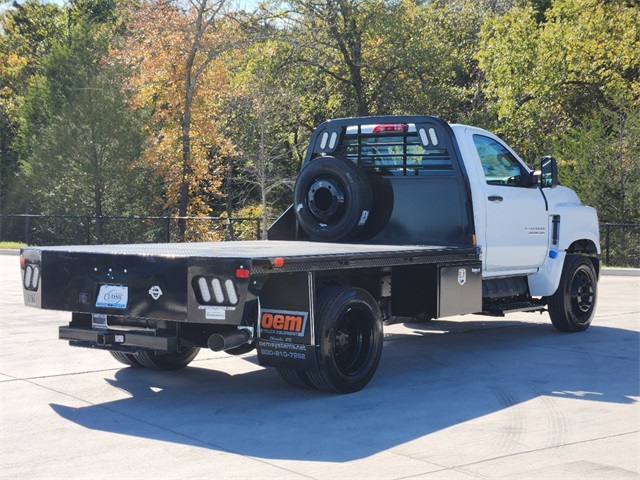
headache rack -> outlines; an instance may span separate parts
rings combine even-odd
[[[436,175],[441,174],[450,175],[453,168],[452,150],[445,132],[435,123],[376,123],[368,124],[345,125],[338,131],[330,129],[319,138],[319,147],[314,156],[330,155],[349,159],[363,168],[383,175],[404,176]]]

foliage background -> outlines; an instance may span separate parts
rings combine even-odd
[[[601,222],[640,222],[640,10],[636,0],[270,0],[247,10],[225,0],[72,0],[66,3],[3,0],[0,7],[0,213],[27,213],[91,215],[256,216],[273,219],[290,203],[292,185],[303,157],[306,141],[316,125],[329,118],[378,114],[434,114],[450,122],[475,124],[500,134],[533,168],[541,156],[551,154],[559,159],[562,183],[575,189],[584,202],[598,208]],[[177,239],[220,238],[220,232],[180,221],[174,226]],[[110,235],[131,228],[112,224]]]

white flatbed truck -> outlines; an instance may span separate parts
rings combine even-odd
[[[43,247],[29,247],[20,252],[25,305],[72,312],[70,324],[60,327],[59,337],[76,346],[107,350],[119,361],[133,367],[176,369],[186,367],[203,347],[238,355],[256,349],[260,365],[275,367],[282,378],[292,386],[349,394],[364,388],[375,374],[382,352],[383,324],[408,318],[419,321],[471,313],[499,316],[515,311],[548,312],[555,328],[566,333],[587,329],[594,317],[601,260],[596,210],[583,205],[573,191],[557,185],[556,160],[543,157],[538,178],[506,144],[486,130],[462,125],[450,125],[432,116],[387,116],[339,119],[325,122],[314,131],[295,187],[293,205],[270,227],[268,241]]]

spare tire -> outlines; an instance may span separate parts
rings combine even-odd
[[[365,173],[355,164],[348,160],[327,156],[314,159],[302,169],[295,184],[294,193],[295,214],[302,229],[313,241],[335,242],[347,240],[353,237],[363,229],[371,212],[373,197],[371,185]]]

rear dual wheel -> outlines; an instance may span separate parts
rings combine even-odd
[[[375,374],[381,357],[383,338],[381,313],[375,301],[367,291],[359,288],[339,286],[326,288],[320,292],[317,299],[316,318],[316,345],[318,345],[318,370],[305,373],[313,385],[320,390],[336,393],[352,393],[360,390],[366,386]]]
[[[317,296],[315,314],[318,371],[303,371],[284,368],[276,369],[281,378],[291,385],[303,389],[317,389],[333,393],[343,394],[357,392],[366,386],[375,374],[381,357],[383,338],[381,313],[375,301],[368,292],[359,288],[339,286],[324,288]]]

